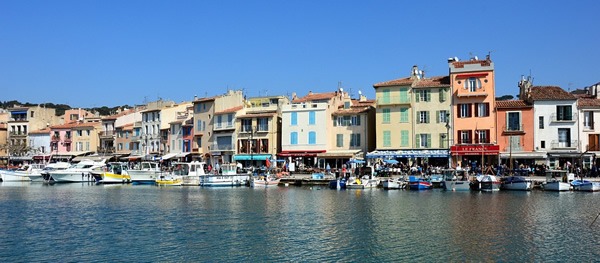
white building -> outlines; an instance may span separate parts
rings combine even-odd
[[[573,165],[578,163],[580,157],[581,149],[579,138],[577,100],[575,96],[556,86],[532,86],[526,92],[527,100],[533,103],[534,109],[534,146],[536,151],[546,152],[548,157],[547,165],[553,168],[564,168],[568,161]]]
[[[600,98],[597,96],[600,88],[600,82],[584,89],[585,94],[576,95],[578,98],[577,104],[578,108],[578,126],[581,149],[581,150],[585,152],[583,160],[583,166],[588,167],[591,162],[592,164],[594,157],[600,156],[600,123],[595,122],[595,118],[600,120]]]

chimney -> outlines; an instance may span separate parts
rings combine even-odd
[[[365,95],[361,94],[359,97],[359,101],[362,102],[363,102],[367,101],[367,97]]]
[[[421,79],[425,79],[425,71],[423,70],[420,71]]]
[[[313,95],[313,92],[311,91],[309,91],[308,95]]]
[[[292,92],[292,100],[296,100],[297,98],[297,94],[294,92]]]

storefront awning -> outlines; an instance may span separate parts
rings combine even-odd
[[[84,160],[99,161],[107,160],[105,161],[107,161],[114,157],[115,156],[102,156],[98,155],[96,156],[80,156],[73,158],[72,162],[80,162]]]
[[[318,155],[316,154],[327,152],[324,150],[317,150],[315,151],[282,151],[281,153],[277,154],[278,156],[287,157],[315,157]]]
[[[177,156],[180,153],[169,153],[164,155],[160,158],[163,160],[167,160]]]
[[[549,151],[548,156],[548,157],[561,158],[578,158],[582,155],[580,153],[574,152],[566,152],[550,153]]]
[[[439,149],[435,150],[424,149],[422,150],[408,150],[386,151],[374,151],[367,154],[367,158],[448,158],[448,151]]]
[[[518,152],[508,153],[502,152],[504,153],[500,153],[500,158],[505,159],[511,158],[516,159],[543,159],[547,158],[547,156],[545,152]]]
[[[498,155],[499,153],[499,145],[488,145],[482,144],[484,145],[463,145],[451,146],[451,153],[453,156],[474,155]]]
[[[359,150],[348,150],[344,151],[328,151],[323,153],[319,153],[318,152],[317,157],[322,158],[353,158],[361,151]]]
[[[31,156],[12,156],[11,155],[10,160],[19,161],[29,161],[33,160],[33,157]]]
[[[188,152],[183,152],[185,153],[180,153],[175,156],[179,158],[185,157],[190,154],[192,153]]]
[[[234,155],[233,158],[234,161],[241,161],[256,160],[263,161],[267,159],[271,159],[271,155],[269,154],[252,154],[254,155],[246,154],[237,154],[239,155]]]

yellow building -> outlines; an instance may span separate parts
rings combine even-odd
[[[407,164],[417,163],[421,164],[426,163],[437,166],[446,166],[448,161],[448,152],[449,130],[451,126],[451,101],[449,76],[426,77],[423,71],[419,70],[417,66],[413,66],[409,77],[378,83],[374,85],[376,93],[376,118],[377,150],[366,155],[370,158],[394,159]]]

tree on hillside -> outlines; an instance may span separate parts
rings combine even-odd
[[[500,97],[497,97],[495,98],[497,102],[498,101],[510,100],[514,99],[514,96],[513,95],[504,95]]]

